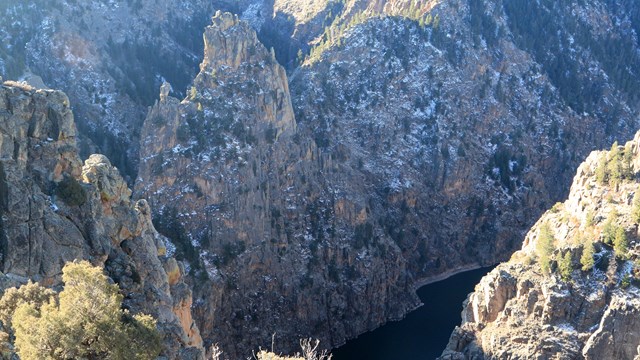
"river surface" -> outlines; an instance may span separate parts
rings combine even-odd
[[[409,314],[402,320],[388,323],[373,331],[361,335],[333,351],[333,360],[432,360],[440,356],[447,344],[454,327],[460,324],[461,320],[462,303],[482,277],[490,271],[492,267],[464,272],[450,277],[444,280],[421,287],[417,293],[424,305]]]

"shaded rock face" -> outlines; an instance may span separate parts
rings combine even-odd
[[[639,185],[636,172],[640,165],[640,133],[624,147],[613,146],[615,150],[625,152],[624,167],[628,166],[633,177],[616,184],[605,184],[597,180],[598,168],[613,152],[593,152],[578,169],[568,199],[545,213],[527,235],[522,249],[514,254],[510,261],[500,265],[480,282],[466,300],[463,309],[461,326],[456,328],[441,359],[503,359],[524,358],[547,359],[561,358],[580,359],[637,359],[639,355],[640,335],[637,330],[638,313],[640,309],[640,293],[638,289],[638,212],[640,208]],[[550,264],[550,274],[545,274],[540,267],[540,245],[544,227],[551,229],[554,240]],[[612,227],[625,234],[628,250],[620,251],[616,240],[611,240],[609,234]],[[595,247],[593,268],[583,268],[585,248],[591,244]],[[562,258],[569,257],[571,269],[568,274],[562,275]]]
[[[2,221],[0,222],[2,287],[15,286],[32,279],[48,286],[59,286],[61,282],[61,269],[66,262],[78,259],[87,259],[95,265],[101,265],[120,287],[125,295],[124,305],[134,313],[143,312],[155,316],[165,339],[164,355],[171,359],[186,358],[187,354],[203,356],[202,341],[189,311],[192,293],[180,277],[180,271],[170,279],[166,270],[176,261],[166,255],[165,238],[158,234],[151,221],[151,211],[145,200],[130,201],[131,192],[117,170],[104,155],[93,155],[82,164],[77,154],[75,125],[67,96],[61,92],[35,89],[22,85],[6,83],[0,87],[0,196]]]
[[[265,23],[265,34],[278,25],[273,19],[274,9],[271,1],[253,0],[190,0],[170,1],[128,0],[79,2],[71,0],[35,0],[30,2],[7,0],[0,3],[0,22],[4,25],[0,31],[0,76],[12,80],[25,79],[38,88],[50,87],[64,90],[70,97],[79,130],[78,141],[83,157],[99,150],[106,154],[131,183],[135,177],[139,159],[138,148],[142,123],[146,114],[146,107],[153,104],[158,86],[165,80],[170,81],[176,94],[183,96],[196,73],[198,64],[202,61],[202,32],[215,10],[220,9],[244,15],[259,30]],[[298,47],[292,48],[291,52],[295,57]]]
[[[177,253],[189,260],[195,291],[194,312],[205,340],[218,343],[231,358],[246,357],[259,346],[270,346],[272,333],[277,333],[278,350],[296,350],[299,337],[309,334],[319,337],[325,346],[335,346],[362,332],[377,327],[388,319],[398,318],[418,303],[397,246],[387,238],[378,236],[369,222],[364,188],[353,197],[336,193],[330,179],[343,171],[342,164],[319,152],[314,142],[297,130],[284,70],[258,41],[250,26],[229,13],[213,17],[213,25],[205,30],[205,58],[188,98],[181,102],[169,96],[151,108],[143,129],[142,157],[136,192],[142,197],[147,197],[158,212],[156,224],[160,230],[173,235]],[[354,228],[358,228],[360,245],[355,247],[343,240],[353,236]],[[339,180],[364,186],[363,178]]]
[[[383,223],[383,230],[396,240],[416,278],[424,278],[469,263],[488,264],[508,256],[519,247],[526,230],[543,210],[566,194],[574,167],[595,147],[609,144],[617,137],[630,138],[636,129],[638,108],[633,90],[614,82],[606,59],[584,50],[601,43],[600,20],[626,17],[615,5],[599,3],[561,5],[551,2],[517,4],[541,13],[539,21],[557,24],[557,32],[539,49],[529,44],[541,35],[520,30],[522,24],[537,28],[533,20],[524,18],[512,2],[488,1],[481,2],[450,1],[437,4],[430,13],[439,17],[439,24],[422,28],[413,21],[391,18],[375,18],[345,31],[340,41],[306,63],[292,75],[291,86],[299,131],[310,131],[321,151],[341,160],[352,171],[364,173],[375,200],[372,215]],[[542,55],[573,37],[577,40],[571,46],[579,56],[568,59],[566,71],[575,75],[572,85],[554,73],[561,67]],[[599,89],[588,95],[572,88],[591,85]],[[624,28],[611,25],[612,31],[623,37]],[[630,66],[637,70],[637,56],[631,56]],[[594,7],[594,18],[582,17]],[[609,105],[614,103],[618,110],[614,116]]]
[[[52,194],[55,181],[61,182],[65,173],[75,178],[80,175],[81,163],[76,154],[75,143],[75,128],[68,100],[61,92],[40,92],[33,95],[17,87],[3,87],[0,106],[2,110],[2,171],[2,272],[21,277],[40,275],[39,281],[59,276],[60,264],[73,259],[84,253],[81,232],[68,218],[55,215],[50,198],[43,194],[42,189]],[[60,251],[51,254],[51,247],[60,244]]]
[[[358,13],[392,15],[443,11],[456,11],[442,26],[453,23],[472,30],[472,36],[462,40],[494,47],[498,39],[505,38],[530,54],[554,79],[553,83],[570,102],[578,107],[586,93],[592,94],[590,103],[610,92],[602,86],[603,72],[588,72],[588,66],[562,68],[576,61],[571,55],[553,56],[563,49],[591,49],[596,61],[603,63],[608,79],[623,88],[632,88],[636,78],[634,65],[619,71],[613,68],[635,58],[633,32],[637,30],[638,15],[632,2],[621,0],[591,1],[587,4],[571,2],[559,5],[552,2],[511,2],[504,6],[496,1],[474,2],[457,1],[450,4],[427,1],[414,6],[410,0],[358,0],[338,1],[190,0],[172,1],[122,0],[81,4],[68,0],[39,0],[29,3],[7,0],[0,7],[0,20],[5,26],[0,34],[0,74],[9,79],[41,77],[48,86],[65,90],[71,98],[79,127],[79,142],[84,156],[98,149],[107,154],[132,183],[137,171],[139,135],[146,107],[155,101],[157,87],[166,79],[172,83],[180,98],[195,74],[202,55],[201,33],[215,9],[234,11],[259,31],[259,39],[269,47],[274,47],[279,61],[292,71],[297,64],[298,49],[306,53],[328,27],[348,24]],[[531,19],[527,14],[536,14],[535,19],[540,19],[534,32],[551,41],[541,44],[522,32]],[[611,119],[625,112],[625,106],[617,100],[609,110]],[[588,56],[577,56],[582,64],[589,64]],[[546,20],[555,13],[564,21]],[[454,49],[446,52],[453,57],[462,54]],[[615,54],[611,61],[602,61],[607,54]],[[584,43],[593,39],[594,34],[597,44]],[[489,59],[498,63],[504,59],[498,58]],[[579,114],[591,108],[575,110]],[[614,29],[609,34],[602,29]]]

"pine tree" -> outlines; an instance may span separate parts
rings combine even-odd
[[[59,295],[59,302],[52,301],[44,305],[39,309],[28,302],[19,306],[12,317],[15,335],[15,345],[21,360],[53,359],[155,359],[160,351],[160,337],[156,329],[156,321],[148,315],[132,315],[121,309],[123,297],[119,292],[117,284],[111,284],[100,268],[91,266],[88,262],[68,263],[63,270],[64,289]]]
[[[409,7],[408,11],[405,11],[405,16],[409,18],[411,18],[415,12],[416,8],[416,3],[415,1],[411,1],[410,7]]]
[[[615,141],[612,145],[609,151],[610,160],[612,158],[616,158],[619,154],[619,145],[617,141]]]
[[[36,283],[34,283],[29,280],[27,284],[23,285],[19,288],[10,288],[5,291],[0,300],[0,320],[2,323],[2,331],[0,331],[0,359],[12,359],[14,356],[14,350],[11,341],[12,329],[12,317],[18,307],[24,304],[28,304],[36,309],[40,309],[44,305],[55,299],[56,292],[45,288]]]
[[[608,184],[609,179],[608,172],[607,164],[606,155],[601,155],[596,168],[595,173],[597,183],[602,186]]]
[[[621,183],[623,179],[623,173],[621,157],[621,153],[617,142],[614,142],[611,149],[609,153],[609,161],[607,166],[609,177],[609,184],[615,186]]]
[[[555,248],[554,244],[555,240],[548,223],[544,223],[541,228],[536,246],[536,249],[542,270],[544,274],[549,274],[550,270],[550,264],[551,256]]]
[[[27,284],[23,285],[19,288],[10,288],[5,291],[0,300],[0,319],[5,329],[10,329],[12,325],[11,321],[13,314],[17,308],[23,304],[31,304],[35,309],[40,309],[42,305],[49,303],[55,296],[55,292],[29,280]]]
[[[616,234],[616,230],[617,226],[614,224],[617,219],[617,213],[614,209],[610,214],[605,223],[602,230],[602,234],[603,242],[608,245],[612,245]]]
[[[626,259],[628,254],[628,242],[624,228],[620,227],[616,227],[615,237],[613,242],[614,248],[614,252],[616,257],[622,259]]]
[[[428,26],[432,24],[433,20],[433,18],[431,14],[430,13],[425,17],[425,21],[424,22],[426,26]]]
[[[583,271],[589,271],[593,268],[594,264],[594,259],[595,249],[593,244],[590,240],[584,245],[582,255],[580,261],[582,268]]]
[[[421,8],[417,3],[414,11],[411,15],[413,20],[419,19],[421,16],[422,9]]]
[[[440,20],[439,13],[438,16],[437,14],[433,20],[433,24],[432,28],[436,30],[439,28]]]
[[[625,147],[624,151],[623,162],[623,175],[626,180],[633,180],[635,177],[635,173],[633,167],[632,160],[633,162],[633,154],[632,149],[630,143],[628,143]]]
[[[565,282],[570,280],[573,268],[572,263],[572,259],[571,252],[569,249],[560,260],[558,264],[559,270],[560,270],[560,274],[562,278]]]
[[[196,87],[192,86],[189,91],[189,94],[188,99],[192,101],[195,100],[198,94]]]
[[[633,221],[637,224],[640,224],[640,190],[639,188],[634,195],[632,206],[632,213],[631,213]]]
[[[621,165],[619,161],[615,160],[609,162],[608,172],[609,176],[609,184],[613,186],[616,186],[622,182],[623,178],[623,173]]]
[[[588,228],[593,226],[595,221],[595,218],[593,210],[592,211],[591,209],[587,211],[585,218],[585,224]]]

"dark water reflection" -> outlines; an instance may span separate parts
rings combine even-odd
[[[418,290],[418,294],[424,305],[406,316],[403,320],[389,323],[375,330],[350,341],[341,347],[333,351],[333,360],[431,360],[441,355],[448,342],[449,337],[454,327],[460,323],[461,317],[462,303],[482,277],[493,268],[484,268],[461,273],[453,276],[445,280],[424,286]]]

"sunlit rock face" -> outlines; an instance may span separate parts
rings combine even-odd
[[[329,174],[341,174],[342,168],[339,162],[319,152],[313,140],[298,130],[293,113],[286,74],[270,52],[261,45],[249,25],[230,14],[220,13],[213,18],[213,24],[204,30],[205,54],[201,69],[187,98],[183,102],[169,96],[150,109],[143,131],[142,158],[136,190],[140,197],[148,197],[156,210],[159,230],[175,230],[176,223],[185,234],[176,245],[186,256],[192,243],[198,246],[197,254],[190,259],[196,295],[195,308],[196,318],[205,339],[219,343],[227,354],[240,358],[259,346],[267,347],[274,332],[278,333],[278,345],[285,351],[296,350],[301,333],[320,337],[325,346],[336,345],[391,318],[398,318],[418,304],[398,249],[389,237],[372,238],[373,227],[369,222],[364,189],[358,190],[355,197],[337,194]],[[344,240],[353,236],[354,227],[359,229],[361,244],[356,247]],[[360,175],[354,173],[353,186],[365,186]]]
[[[640,211],[640,196],[636,172],[640,167],[640,132],[635,138],[624,146],[614,145],[611,151],[593,152],[577,170],[568,199],[555,205],[542,216],[526,236],[522,249],[482,279],[464,303],[461,326],[456,328],[441,359],[567,358],[576,359],[636,359],[639,355],[640,336],[637,331],[640,300],[638,289],[638,215]],[[626,178],[618,183],[600,181],[599,174],[602,163],[609,169],[614,169],[618,163]],[[549,234],[553,237],[549,258],[550,269],[546,274],[541,268],[541,244]],[[624,234],[626,246],[619,245],[620,233]],[[586,247],[592,247],[593,252],[589,255]],[[616,151],[623,155],[612,155]]]
[[[104,155],[92,155],[82,165],[76,145],[76,130],[69,100],[63,92],[48,90],[37,90],[29,86],[8,82],[0,86],[0,213],[1,264],[0,290],[25,283],[28,278],[49,286],[61,286],[61,270],[65,263],[78,259],[86,259],[105,268],[106,272],[119,286],[125,296],[124,305],[134,313],[142,312],[153,315],[158,321],[159,328],[164,338],[163,355],[173,359],[192,359],[196,356],[203,356],[202,340],[192,319],[189,305],[192,301],[191,292],[184,282],[184,270],[180,269],[174,258],[167,256],[166,246],[167,240],[155,230],[151,221],[151,210],[145,200],[132,201],[130,191],[121,175]]]

